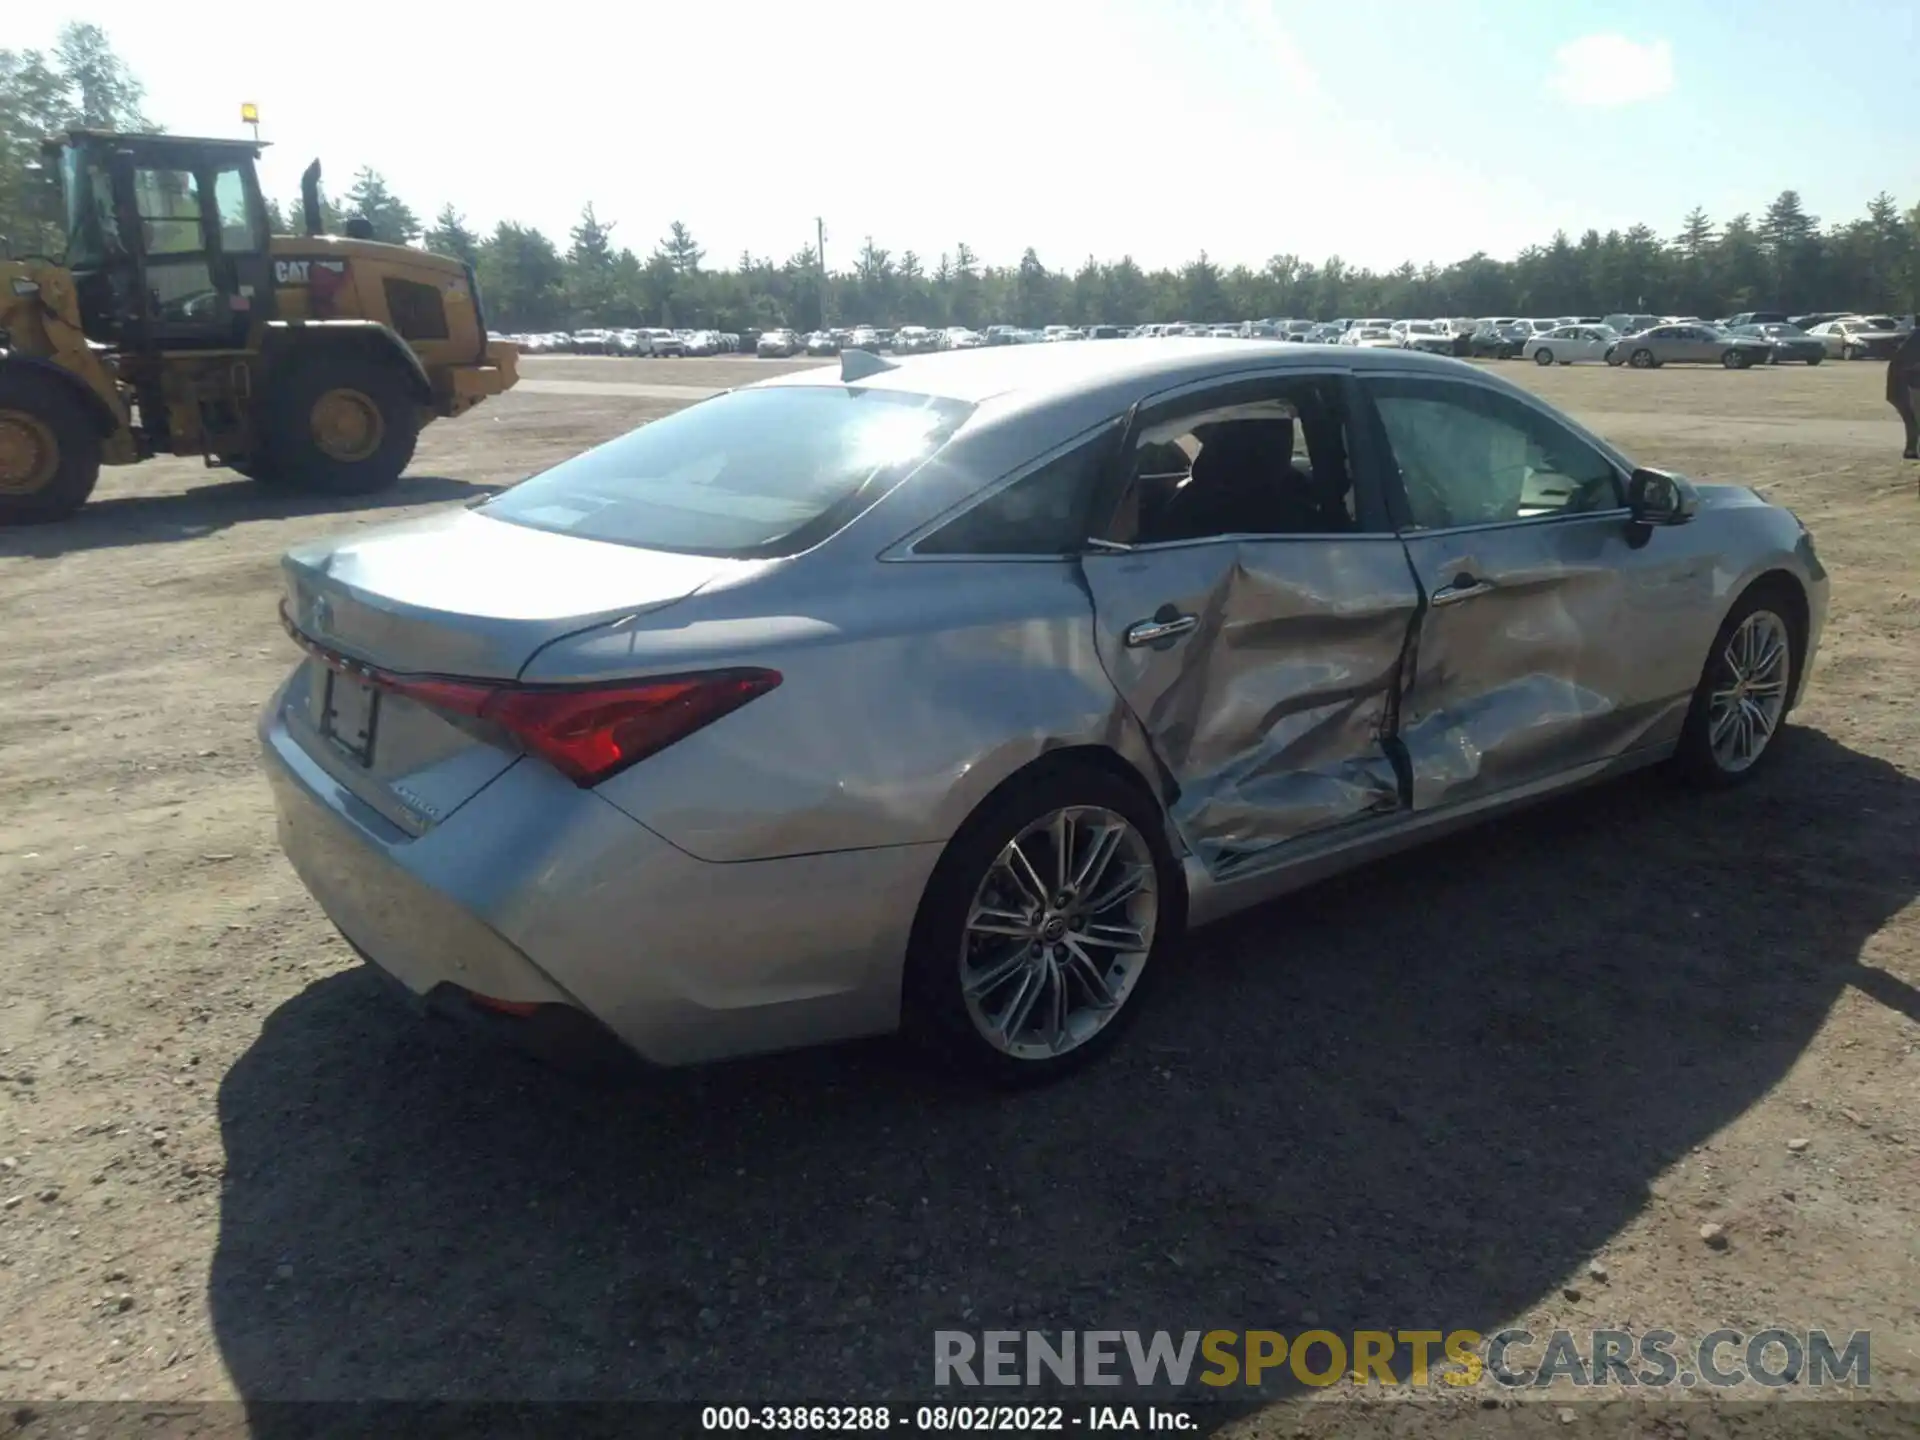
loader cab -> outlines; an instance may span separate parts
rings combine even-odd
[[[272,318],[274,298],[267,214],[255,171],[259,147],[254,142],[73,131],[48,145],[57,155],[66,209],[67,267],[74,276],[87,337],[129,352],[243,348],[254,324]]]

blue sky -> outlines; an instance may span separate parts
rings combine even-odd
[[[1380,267],[1488,252],[1503,257],[1555,231],[1647,223],[1669,235],[1695,203],[1720,220],[1794,187],[1822,219],[1851,218],[1880,189],[1912,206],[1920,192],[1920,8],[1902,0],[1316,0],[780,0],[655,0],[567,4],[548,13],[343,0],[273,8],[231,0],[157,7],[144,0],[95,0],[9,26],[8,45],[46,44],[67,18],[100,23],[149,88],[148,113],[173,131],[235,135],[242,101],[262,107],[269,191],[289,197],[307,160],[318,154],[336,191],[359,164],[373,164],[423,214],[450,199],[480,226],[506,217],[540,225],[560,240],[586,200],[643,253],[679,218],[720,262],[748,249],[784,259],[826,218],[830,264],[846,265],[863,237],[932,259],[963,239],[988,262],[1010,263],[1030,244],[1054,267],[1129,253],[1148,266],[1179,263],[1204,248],[1219,262],[1259,264],[1276,252]],[[354,74],[339,67],[359,41],[369,67]]]

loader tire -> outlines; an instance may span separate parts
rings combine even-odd
[[[48,522],[69,517],[84,504],[97,483],[102,457],[101,438],[80,399],[60,380],[22,368],[0,369],[0,525]]]
[[[408,383],[395,366],[348,352],[300,358],[271,388],[264,420],[264,453],[249,459],[246,473],[299,489],[339,496],[366,495],[394,486],[413,457],[420,424]]]

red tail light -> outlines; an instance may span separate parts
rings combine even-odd
[[[581,787],[592,786],[682,739],[781,684],[780,672],[758,668],[726,669],[589,686],[523,686],[501,682],[394,674],[351,660],[313,642],[292,625],[282,605],[283,622],[295,640],[327,664],[381,690],[451,714],[494,722]]]
[[[590,786],[678,741],[781,684],[780,673],[762,668],[708,672],[591,688],[502,688],[485,703],[480,716],[501,726],[580,785]]]

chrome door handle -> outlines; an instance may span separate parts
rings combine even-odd
[[[1478,579],[1469,574],[1463,573],[1456,576],[1452,582],[1434,591],[1430,598],[1431,605],[1437,607],[1455,604],[1489,592],[1496,587],[1490,582]]]
[[[1156,619],[1137,622],[1127,629],[1124,639],[1127,646],[1136,648],[1150,646],[1162,641],[1189,633],[1197,627],[1199,617],[1192,615],[1177,615],[1169,619],[1163,620]]]

